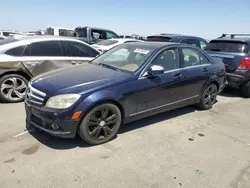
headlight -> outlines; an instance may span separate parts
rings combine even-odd
[[[71,106],[79,99],[81,95],[77,94],[61,94],[63,95],[59,95],[49,98],[49,99],[46,104],[45,107],[59,109],[65,109]]]

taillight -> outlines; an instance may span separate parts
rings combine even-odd
[[[241,70],[245,70],[250,69],[250,58],[248,57],[244,59],[243,59],[237,68],[237,69]]]

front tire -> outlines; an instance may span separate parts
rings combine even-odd
[[[207,110],[212,108],[216,101],[218,90],[217,86],[215,84],[211,84],[207,86],[203,92],[201,96],[200,102],[196,105],[202,110]]]
[[[102,144],[109,141],[115,137],[120,127],[122,120],[121,112],[117,106],[111,103],[105,103],[97,106],[91,109],[87,114],[82,121],[78,130],[78,133],[80,136],[87,144],[94,145]]]
[[[10,75],[6,75],[0,78],[0,100],[2,100],[4,102],[11,102],[9,103],[19,102],[23,101],[25,97],[25,93],[28,86],[28,82],[27,79],[20,75],[16,74],[8,74]]]

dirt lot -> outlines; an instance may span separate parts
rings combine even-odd
[[[194,107],[189,107],[151,117],[122,127],[117,138],[106,144],[93,147],[86,146],[79,138],[74,139],[58,139],[36,130],[25,131],[25,116],[23,103],[15,104],[0,104],[0,187],[12,188],[19,187],[27,188],[56,187],[68,188],[73,187],[102,188],[162,188],[166,187],[171,188],[250,188],[250,126],[249,122],[250,100],[241,98],[236,92],[228,91],[218,97],[218,102],[211,111],[199,111]]]

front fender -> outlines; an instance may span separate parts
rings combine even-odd
[[[89,109],[90,109],[98,103],[106,101],[111,101],[118,104],[123,107],[123,106],[122,102],[124,97],[115,91],[113,90],[104,90],[106,91],[101,90],[96,92],[95,92],[89,95],[85,98],[82,95],[82,100],[80,100],[80,104],[79,102],[76,108],[76,111],[82,111],[82,116],[85,116]]]

